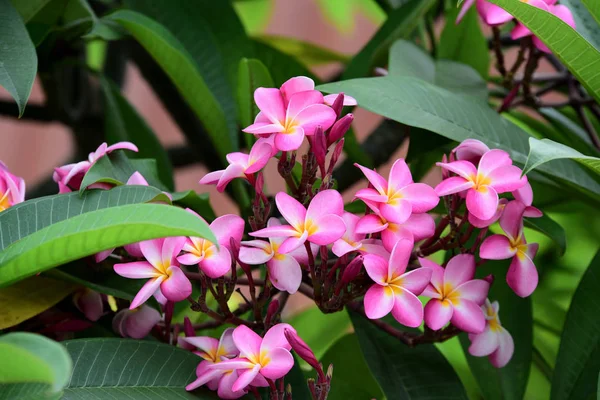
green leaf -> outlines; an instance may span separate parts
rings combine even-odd
[[[588,155],[598,154],[598,150],[594,148],[592,142],[584,128],[565,114],[566,109],[562,110],[551,108],[540,108],[538,111],[544,118],[550,122],[550,125],[543,123],[545,130],[539,129],[539,132],[544,133],[544,137],[566,145],[584,153]],[[547,134],[554,127],[554,131],[560,133],[556,135]]]
[[[64,23],[62,29],[66,31],[66,35],[68,39],[74,39],[81,36],[86,39],[99,38],[107,41],[120,39],[122,36],[122,29],[112,21],[104,19],[99,19],[90,5],[87,0],[69,0],[66,6],[62,19]]]
[[[598,24],[587,8],[583,3],[582,0],[561,0],[560,4],[567,6],[572,13],[576,25],[576,29],[584,38],[598,49],[600,49],[600,31],[598,28]]]
[[[597,1],[587,0],[582,0],[585,5],[593,17],[595,18],[596,22],[600,24],[600,5]]]
[[[14,384],[26,384],[19,387],[20,395],[24,392],[39,399],[52,397],[56,398],[61,392],[66,384],[71,373],[72,363],[68,353],[62,345],[56,342],[37,334],[21,332],[16,332],[0,336],[0,353],[2,357],[0,361],[0,398],[7,399],[15,388],[9,385]]]
[[[216,216],[209,200],[209,194],[205,193],[197,194],[195,191],[189,190],[182,192],[176,192],[171,194],[173,204],[186,208],[190,208],[201,216],[209,221],[215,220]]]
[[[33,84],[37,71],[37,58],[35,47],[30,38],[22,19],[9,0],[0,0],[0,37],[2,37],[2,43],[0,50],[0,85],[4,87],[16,101],[19,111],[19,116],[23,115]]]
[[[247,32],[251,35],[258,34],[264,30],[268,24],[272,13],[273,6],[271,0],[254,0],[250,1],[234,1],[233,4],[235,10]]]
[[[13,6],[20,15],[23,21],[23,22],[27,23],[37,14],[49,3],[53,0],[10,0]]]
[[[194,59],[177,38],[161,24],[141,14],[126,10],[119,10],[108,17],[111,21],[116,21],[128,30],[135,38],[152,56],[170,78],[208,131],[214,146],[220,156],[224,158],[226,154],[238,148],[237,131],[232,118],[235,118],[235,109],[231,110],[225,109],[207,83],[209,79],[205,78]],[[201,25],[195,25],[200,29]]]
[[[446,60],[438,60],[436,63],[436,71],[435,84],[451,92],[459,94],[463,94],[475,97],[485,103],[488,98],[488,92],[486,83],[476,71],[468,65]]]
[[[291,77],[296,76],[307,76],[318,82],[318,79],[303,65],[294,58],[264,43],[255,40],[252,43],[254,50],[254,57],[260,60],[268,69],[276,86],[280,86]]]
[[[36,0],[32,1],[27,1],[19,2],[16,6],[23,18],[27,28],[30,37],[35,46],[39,46],[50,32],[51,30],[55,28],[59,19],[63,15],[67,2],[70,0],[49,0],[39,1]],[[21,13],[20,4],[26,5],[27,4],[31,5],[32,3],[36,3],[35,6],[41,6],[41,9],[33,8],[24,10]],[[28,15],[27,20],[24,15],[24,14]]]
[[[375,1],[367,0],[317,0],[317,4],[321,12],[327,21],[333,25],[339,32],[347,34],[351,33],[354,29],[355,25],[356,14],[358,13],[362,16],[368,18],[373,24],[377,26],[381,24],[385,18],[385,13]],[[389,0],[392,2],[398,3],[406,0]]]
[[[237,97],[239,116],[239,120],[242,126],[246,127],[252,124],[259,110],[254,101],[254,91],[260,87],[274,87],[273,79],[264,64],[260,60],[243,58],[239,62],[238,75]],[[252,135],[244,135],[247,136],[254,136]]]
[[[138,145],[139,153],[131,153],[131,156],[137,158],[151,158],[156,160],[158,174],[160,179],[170,190],[174,190],[173,171],[172,166],[166,151],[152,130],[127,100],[122,96],[118,87],[104,77],[100,79],[104,95],[105,103],[105,137],[108,142],[113,143],[121,141],[128,141]]]
[[[437,397],[447,399],[467,399],[466,394],[460,380],[448,362],[433,344],[424,344],[411,348],[403,344],[397,339],[380,330],[363,317],[355,313],[349,313],[365,359],[371,371],[381,387],[388,400],[403,399],[413,399]]]
[[[85,399],[89,398],[100,399],[202,399],[217,399],[215,394],[203,389],[188,393],[184,387],[196,378],[195,371],[200,359],[194,354],[179,348],[161,343],[123,339],[109,339],[82,339],[63,342],[74,363],[73,371],[64,390],[63,400]]]
[[[481,140],[492,148],[499,148],[508,151],[515,162],[524,165],[527,158],[529,136],[521,129],[500,116],[486,105],[471,97],[458,95],[415,78],[396,76],[358,79],[321,85],[318,89],[328,93],[344,92],[356,98],[361,107],[401,123],[426,129],[459,142],[468,138]],[[583,193],[596,199],[600,192],[600,185],[573,163],[565,160],[555,160],[550,164],[541,166],[539,170],[558,179]]]
[[[490,0],[490,2],[503,8],[530,29],[534,35],[546,44],[549,48],[573,74],[596,100],[600,102],[600,76],[597,72],[600,67],[600,51],[587,41],[576,31],[555,15],[517,0]]]
[[[491,288],[488,297],[491,301],[498,301],[500,306],[499,317],[503,327],[508,330],[512,337],[515,345],[513,356],[508,364],[504,367],[499,369],[492,366],[487,357],[474,357],[467,352],[471,342],[465,333],[460,335],[460,341],[472,372],[475,377],[486,400],[520,400],[524,398],[532,360],[533,340],[533,326],[531,298],[520,298],[502,281],[497,282]],[[486,266],[484,273],[502,268],[506,269],[507,263],[503,261],[502,266]]]
[[[566,248],[566,237],[564,229],[546,214],[539,218],[526,218],[524,221],[525,227],[538,231],[553,240],[558,249],[559,255],[564,255]]]
[[[0,330],[14,326],[48,309],[56,304],[75,290],[76,286],[71,283],[67,283],[39,276],[32,276],[13,285],[0,289]]]
[[[446,59],[462,63],[470,66],[478,72],[481,77],[486,78],[488,75],[490,63],[490,57],[486,39],[481,30],[476,9],[473,6],[466,14],[460,24],[456,24],[456,18],[460,10],[457,8],[451,9],[446,15],[446,23],[441,35],[439,45],[438,58],[442,59]]]
[[[336,62],[347,63],[351,57],[306,41],[290,37],[270,35],[265,35],[256,37],[257,40],[266,43],[282,52],[295,58],[307,67],[317,66]]]
[[[592,261],[582,278],[572,300],[566,319],[552,382],[551,400],[582,399],[587,399],[596,394],[598,374],[600,367],[600,314],[597,307],[598,293],[598,287],[600,287],[600,251]]]
[[[529,138],[530,147],[530,151],[524,170],[525,174],[532,170],[537,168],[542,165],[553,160],[562,159],[572,159],[592,170],[595,174],[600,175],[600,158],[582,155],[583,154],[565,145],[546,139],[539,140],[534,138]]]
[[[379,65],[385,65],[388,50],[390,46],[396,39],[405,38],[413,31],[421,17],[435,4],[435,0],[409,0],[389,13],[386,21],[367,44],[351,61],[348,65],[343,75],[343,79],[348,79],[370,75],[373,67]]]
[[[434,59],[422,49],[412,42],[401,39],[393,43],[389,51],[389,57],[388,70],[390,76],[403,76],[414,77],[434,84],[436,72]]]
[[[332,363],[334,368],[333,378],[330,392],[328,398],[330,400],[365,399],[380,399],[384,398],[384,394],[372,374],[362,355],[357,336],[353,334],[346,334],[332,345],[320,360],[325,369]]]
[[[310,399],[311,397],[307,384],[307,379],[304,375],[299,363],[300,359],[294,354],[294,364],[292,368],[289,373],[285,376],[284,381],[286,386],[291,384],[292,390],[292,397],[299,399]]]

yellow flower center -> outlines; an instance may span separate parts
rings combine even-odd
[[[280,133],[286,134],[290,134],[295,132],[296,128],[298,125],[298,123],[292,119],[286,119],[284,125],[283,123],[284,131]]]
[[[300,235],[306,231],[310,237],[311,234],[312,235],[317,232],[318,227],[314,223],[311,219],[308,219],[299,229]]]
[[[5,210],[11,206],[9,202],[9,197],[10,189],[4,193],[0,192],[0,212]]]
[[[473,182],[474,186],[473,188],[478,191],[483,193],[487,192],[487,187],[485,187],[491,183],[491,179],[488,177],[482,174],[478,173],[477,175],[471,176],[470,180]]]
[[[443,302],[443,306],[448,306],[451,304],[458,305],[459,303],[460,292],[456,291],[452,285],[448,283],[444,283],[444,285],[442,286],[440,294],[442,298],[439,300]]]

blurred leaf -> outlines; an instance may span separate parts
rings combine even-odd
[[[550,161],[560,159],[572,159],[592,170],[595,174],[600,175],[600,158],[587,156],[565,145],[546,139],[539,140],[534,138],[529,138],[530,147],[530,151],[524,170],[524,174]]]
[[[539,218],[528,218],[524,219],[524,223],[525,227],[533,229],[543,234],[552,239],[555,245],[557,246],[559,254],[562,256],[565,252],[567,244],[566,241],[566,236],[564,230],[560,225],[545,214]]]
[[[487,78],[489,72],[490,60],[489,52],[486,39],[482,32],[475,7],[471,7],[464,17],[460,24],[455,23],[460,8],[451,8],[445,17],[446,23],[441,35],[439,45],[438,58],[442,59],[446,59],[462,63],[470,66],[478,72],[481,77]]]
[[[411,127],[410,132],[410,141],[406,160],[409,164],[413,179],[416,182],[421,181],[426,174],[432,169],[436,162],[440,162],[443,155],[447,153],[450,149],[452,141],[445,137],[423,129]]]
[[[600,31],[598,28],[598,24],[587,8],[583,3],[582,0],[561,0],[560,4],[567,6],[572,13],[576,25],[576,29],[584,38],[598,49],[600,49]]]
[[[292,392],[292,397],[299,399],[310,399],[311,397],[307,384],[307,380],[303,373],[299,363],[300,359],[296,356],[294,356],[294,364],[291,370],[285,377],[284,381],[286,386],[291,384]]]
[[[37,334],[22,332],[16,332],[0,336],[0,353],[2,357],[0,361],[0,398],[4,399],[17,398],[42,399],[57,398],[67,383],[72,367],[72,362],[70,356],[61,344]]]
[[[254,101],[254,91],[260,87],[274,87],[273,79],[264,64],[260,60],[243,58],[239,63],[238,76],[237,99],[238,103],[239,119],[242,126],[246,127],[252,124],[259,110]],[[247,136],[254,136],[252,135],[244,135]]]
[[[13,6],[20,15],[23,21],[23,22],[27,23],[37,14],[49,3],[53,0],[10,0]]]
[[[326,352],[321,359],[322,364],[325,369],[332,363],[334,372],[330,392],[328,398],[330,400],[365,399],[380,399],[384,398],[384,394],[375,379],[363,357],[357,336],[354,334],[347,334],[336,341]]]
[[[234,1],[233,4],[237,14],[241,20],[244,27],[248,34],[253,35],[258,34],[264,30],[267,26],[271,17],[274,6],[272,0],[254,0],[250,1],[243,0],[239,1]]]
[[[363,317],[355,313],[349,313],[362,350],[363,355],[370,369],[389,400],[412,398],[416,399],[432,397],[437,397],[447,399],[466,399],[467,397],[461,382],[450,365],[433,344],[422,344],[413,348],[406,346],[397,339],[380,330]],[[434,380],[436,385],[431,385]]]
[[[72,284],[39,276],[32,276],[13,285],[4,288],[0,288],[0,330],[16,325],[44,311],[53,306],[75,290],[76,286]]]
[[[519,1],[509,0],[489,0],[490,2],[503,8],[530,29],[535,36],[545,43],[548,47],[578,79],[578,80],[596,100],[600,102],[600,74],[596,73],[600,66],[600,51],[587,41],[577,32],[559,18],[550,13]]]
[[[59,19],[64,13],[68,0],[49,0],[49,1],[38,2],[44,6],[40,10],[32,15],[26,22],[26,26],[30,37],[35,46],[39,46],[50,32],[56,25]],[[26,0],[22,3],[28,3]],[[34,2],[38,3],[37,0]]]
[[[286,81],[292,77],[297,76],[306,76],[312,78],[318,84],[318,79],[303,65],[294,58],[262,42],[254,40],[252,43],[254,50],[254,57],[258,59],[264,64],[271,75],[276,87],[280,86]]]
[[[467,65],[447,60],[438,60],[436,63],[436,73],[435,84],[451,92],[459,94],[463,94],[475,97],[483,102],[487,102],[488,96],[488,92],[486,83],[473,68]]]
[[[289,55],[295,58],[307,67],[317,66],[334,62],[348,63],[350,57],[327,48],[305,41],[291,37],[270,35],[257,36],[256,39],[273,47],[284,53]]]
[[[550,139],[569,146],[585,154],[590,155],[598,154],[598,150],[594,147],[592,142],[584,128],[567,116],[564,111],[552,108],[541,108],[537,111],[548,120],[552,126],[562,134],[557,138],[549,136],[546,137]]]
[[[196,378],[195,372],[199,361],[198,356],[188,351],[162,343],[123,339],[77,339],[63,342],[74,363],[72,375],[64,391],[63,400],[88,398],[101,399],[115,399],[119,398],[136,399],[217,399],[216,394],[205,389],[200,389],[193,392],[187,392],[184,387]]]
[[[66,6],[62,19],[64,25],[62,29],[67,32],[67,38],[75,39],[81,36],[87,39],[94,38],[100,38],[108,41],[121,39],[123,31],[119,26],[112,21],[98,18],[93,10],[87,0],[69,0]]]
[[[197,194],[195,191],[189,190],[187,191],[171,193],[173,204],[186,208],[190,208],[201,216],[209,221],[215,220],[216,216],[209,202],[209,194],[205,193]]]
[[[347,34],[353,31],[355,24],[356,12],[361,12],[378,26],[385,18],[385,14],[374,1],[370,0],[317,0],[317,4],[327,21],[334,25],[337,30],[343,34]]]
[[[121,141],[128,141],[138,145],[139,153],[130,153],[133,158],[151,158],[156,160],[156,165],[159,178],[170,190],[174,190],[173,170],[167,153],[155,134],[145,121],[137,112],[129,102],[121,94],[119,88],[103,76],[100,80],[104,94],[105,104],[105,139],[110,143],[115,143]]]
[[[589,0],[582,0],[585,5],[598,24],[600,24],[600,5],[597,1]]]
[[[16,102],[19,110],[19,117],[23,115],[33,84],[37,71],[37,58],[35,47],[30,38],[22,19],[9,0],[0,0],[0,36],[3,42],[0,48],[0,85],[4,87],[10,94]]]
[[[492,148],[498,148],[508,151],[516,163],[524,164],[526,160],[528,135],[517,126],[507,121],[486,105],[471,97],[458,95],[415,78],[394,76],[358,79],[321,85],[318,89],[328,93],[344,92],[356,98],[361,107],[386,117],[405,124],[426,129],[459,142],[468,138],[481,140]],[[540,170],[549,175],[560,179],[566,184],[595,199],[600,195],[600,185],[573,163],[565,160],[555,160],[550,164],[541,166]]]
[[[351,60],[343,74],[343,79],[347,79],[366,76],[371,74],[373,67],[385,65],[387,58],[388,49],[393,42],[400,38],[406,38],[413,31],[421,17],[435,4],[435,0],[408,0],[402,5],[389,13],[385,22],[373,37],[353,59]]]
[[[600,284],[600,252],[595,256],[581,280],[571,302],[566,319],[552,383],[552,400],[575,399],[588,399],[596,392],[598,375],[600,368],[600,314],[597,307],[598,291]]]

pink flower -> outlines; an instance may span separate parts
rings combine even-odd
[[[236,243],[240,243],[243,233],[245,224],[242,218],[233,214],[229,214],[217,218],[209,225],[216,238],[220,249],[215,244],[208,240],[203,238],[191,237],[186,240],[182,250],[187,253],[178,257],[178,261],[182,264],[187,265],[191,265],[198,264],[199,269],[211,278],[218,278],[224,275],[231,270],[232,263],[232,259],[230,251],[230,242],[232,237]],[[190,209],[185,209],[189,212],[202,219],[197,213]]]
[[[0,161],[0,212],[14,205],[24,201],[25,193],[25,183],[24,179],[16,176],[9,172],[9,171],[5,164]]]
[[[141,339],[147,336],[155,325],[161,320],[161,316],[159,312],[153,308],[143,304],[142,306],[134,309],[125,309],[118,312],[113,319],[112,325],[114,331],[123,337],[128,337],[136,339]]]
[[[392,167],[387,181],[375,171],[356,164],[355,165],[363,172],[367,179],[374,188],[370,188],[360,189],[354,196],[360,199],[368,201],[377,205],[380,213],[387,221],[395,223],[402,223],[406,221],[412,213],[424,213],[432,209],[438,204],[439,198],[433,188],[426,184],[413,182],[411,173],[406,163],[403,159],[398,159]]]
[[[292,78],[283,83],[280,89],[286,107],[293,95],[300,92],[311,91],[315,89],[314,81],[310,78],[303,76],[300,76]],[[331,94],[323,97],[323,103],[332,106],[339,94]],[[356,100],[352,97],[344,94],[343,106],[356,106],[357,104]]]
[[[564,5],[555,5],[556,0],[529,0],[525,2],[532,6],[551,13],[566,23],[574,29],[576,25],[572,14],[568,7]],[[515,27],[511,32],[511,38],[515,40],[532,35],[532,33],[529,29],[519,22],[518,22]],[[541,51],[547,53],[551,53],[550,49],[538,38],[533,35],[533,44]]]
[[[262,381],[266,383],[266,379],[276,380],[284,376],[293,368],[294,359],[290,352],[291,347],[284,334],[286,329],[295,332],[295,329],[288,324],[281,323],[274,326],[267,331],[263,339],[245,325],[238,326],[233,332],[233,340],[240,353],[240,357],[220,362],[209,366],[208,369],[223,370],[237,370],[238,378],[232,386],[233,392],[242,390],[251,384],[256,387],[258,382],[263,387]]]
[[[478,218],[471,213],[468,213],[468,219],[469,223],[475,227],[482,229],[488,227],[494,223],[499,219],[503,212],[505,207],[508,202],[508,200],[504,198],[498,200],[499,201],[497,209],[493,216],[489,219],[485,220],[482,220]]]
[[[230,165],[224,170],[211,172],[204,176],[199,182],[201,184],[217,184],[217,190],[222,193],[229,182],[236,178],[243,178],[253,182],[251,175],[263,169],[271,157],[273,152],[272,146],[263,140],[263,141],[258,140],[253,146],[248,155],[240,152],[229,153],[226,157]]]
[[[345,224],[341,216],[343,212],[343,201],[341,195],[336,190],[325,190],[318,193],[312,200],[307,209],[295,199],[283,192],[277,194],[275,200],[277,207],[285,219],[291,225],[272,226],[250,233],[251,236],[266,238],[271,237],[287,237],[279,247],[279,253],[283,254],[291,252],[301,246],[307,241],[320,246],[330,244],[341,238],[346,229]]]
[[[456,24],[460,23],[467,11],[476,3],[477,10],[484,23],[489,26],[495,26],[503,24],[513,19],[512,15],[507,12],[498,6],[491,3],[485,0],[466,0],[463,4],[461,10],[456,19]]]
[[[308,264],[308,256],[304,247],[299,247],[289,253],[283,254],[279,252],[279,248],[286,238],[284,237],[270,237],[268,242],[260,240],[243,241],[240,248],[239,257],[240,261],[246,264],[253,265],[260,265],[266,263],[269,274],[269,279],[275,288],[282,291],[286,291],[292,294],[296,292],[301,284],[302,276],[302,270],[300,264]],[[276,218],[270,218],[267,225],[269,227],[277,227],[281,226],[280,221]],[[318,250],[314,247],[313,254]]]
[[[391,311],[393,316],[399,323],[411,327],[419,327],[423,321],[423,307],[418,297],[428,285],[431,277],[432,271],[426,268],[419,268],[405,273],[410,258],[414,243],[410,240],[401,239],[393,248],[389,261],[377,255],[365,254],[364,259],[364,265],[368,274],[375,283],[367,291],[364,298],[365,313],[369,319],[378,319],[383,317]]]
[[[94,163],[100,158],[107,154],[109,154],[113,151],[121,149],[129,150],[137,152],[138,148],[133,144],[129,142],[119,142],[109,146],[105,143],[101,144],[96,151],[89,154],[88,160],[62,166],[54,169],[53,180],[59,184],[59,193],[65,193],[79,190],[84,176]]]
[[[344,212],[342,215],[346,228],[345,232],[340,239],[334,242],[332,249],[333,253],[338,257],[341,257],[346,254],[351,252],[360,250],[363,245],[362,242],[366,237],[367,235],[356,232],[356,226],[360,219],[360,217],[348,212]]]
[[[524,204],[519,201],[512,201],[506,205],[503,215],[500,217],[500,226],[506,235],[493,235],[485,239],[480,248],[480,258],[498,260],[512,258],[506,279],[508,284],[516,294],[522,297],[527,297],[534,291],[537,286],[538,280],[538,274],[535,266],[532,260],[537,252],[538,248],[538,243],[527,244],[526,240],[523,233],[523,215],[526,208]]]
[[[517,190],[526,184],[528,180],[525,176],[521,178],[521,170],[517,167],[512,165],[512,161],[507,153],[501,150],[495,149],[483,154],[477,168],[470,162],[461,160],[448,163],[437,163],[437,165],[458,175],[444,180],[435,188],[436,193],[440,196],[466,192],[466,203],[468,211],[481,220],[487,220],[493,217],[498,208],[499,200],[498,194]]]
[[[461,330],[472,333],[481,333],[485,327],[485,318],[480,306],[486,299],[490,284],[484,280],[473,279],[475,271],[475,259],[473,255],[467,254],[459,254],[450,259],[445,269],[430,260],[423,258],[418,258],[423,268],[432,269],[431,282],[424,291],[423,295],[432,298],[425,307],[425,322],[428,327],[434,330],[439,330],[449,322]]]
[[[149,240],[140,242],[140,250],[147,261],[133,262],[113,265],[115,272],[124,277],[134,279],[149,279],[132,301],[130,309],[136,308],[143,303],[151,296],[158,291],[169,300],[175,302],[180,301],[188,297],[192,291],[191,283],[180,268],[176,258],[186,241],[186,237],[169,237],[169,238]]]
[[[73,296],[73,302],[77,309],[83,313],[88,320],[92,321],[96,321],[102,316],[103,312],[103,299],[101,294],[88,288],[83,288],[77,291]]]
[[[503,368],[510,360],[514,351],[514,343],[512,337],[508,331],[501,325],[498,314],[499,310],[499,305],[497,301],[491,303],[487,298],[485,304],[481,307],[484,313],[486,321],[486,326],[483,332],[478,334],[469,334],[469,339],[471,340],[471,344],[468,350],[471,355],[478,357],[489,356],[490,363],[497,368]]]
[[[457,147],[452,150],[452,152],[457,160],[463,160],[468,161],[475,165],[478,164],[481,158],[486,152],[490,151],[489,147],[482,142],[478,140],[474,139],[464,139]]]

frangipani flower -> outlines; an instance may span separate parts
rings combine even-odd
[[[526,184],[527,180],[526,176],[521,177],[521,170],[517,167],[512,165],[512,161],[507,153],[501,150],[495,149],[484,154],[481,159],[477,168],[470,162],[461,160],[448,163],[437,163],[437,165],[458,175],[444,180],[434,189],[440,197],[456,193],[466,192],[466,203],[468,211],[481,220],[487,220],[493,217],[498,208],[499,199],[498,194],[517,190]]]
[[[286,107],[293,95],[300,92],[309,91],[313,91],[315,87],[314,81],[310,78],[303,76],[298,76],[290,79],[283,83],[280,89]],[[323,103],[332,106],[339,94],[331,94],[323,97]],[[352,97],[344,94],[343,106],[356,106],[357,104],[356,100]]]
[[[495,26],[503,24],[512,20],[513,16],[500,7],[485,0],[466,0],[463,4],[461,10],[456,19],[456,24],[460,23],[467,11],[471,8],[473,4],[476,4],[477,10],[484,23],[489,26]]]
[[[83,313],[88,320],[93,321],[97,321],[102,316],[103,312],[103,301],[102,294],[88,288],[84,287],[76,292],[73,296],[73,302],[77,309]]]
[[[498,313],[499,311],[499,305],[497,301],[492,303],[486,298],[485,304],[481,307],[484,313],[486,321],[486,326],[483,332],[478,334],[469,334],[469,339],[471,340],[471,344],[468,350],[471,355],[478,357],[489,356],[489,360],[492,365],[497,368],[503,368],[510,360],[514,351],[514,343],[512,337],[508,331],[501,325]]]
[[[380,213],[387,221],[394,223],[402,223],[406,221],[412,213],[424,213],[434,208],[439,203],[439,198],[433,188],[426,184],[413,182],[411,173],[406,163],[403,159],[398,159],[393,165],[390,172],[388,182],[383,177],[373,170],[364,167],[358,164],[355,164],[364,174],[374,189],[370,188],[360,189],[354,196],[360,199],[368,201],[377,205]]]
[[[461,160],[468,161],[477,166],[482,156],[487,152],[491,150],[487,145],[480,141],[475,139],[466,139],[456,146],[452,151],[456,160]]]
[[[352,213],[344,212],[342,218],[346,226],[345,232],[340,239],[334,242],[332,247],[332,251],[337,257],[341,257],[346,254],[351,252],[360,250],[363,246],[362,241],[366,239],[366,234],[358,233],[356,229],[357,224],[361,218]]]
[[[279,252],[279,248],[286,238],[282,237],[270,237],[268,242],[260,240],[243,241],[240,248],[239,257],[240,261],[246,264],[253,265],[260,265],[266,263],[269,274],[269,279],[275,288],[282,291],[286,291],[292,294],[296,292],[301,284],[302,276],[301,264],[307,264],[308,260],[308,256],[305,247],[299,247],[289,253],[283,254]],[[276,218],[270,218],[266,227],[276,227],[281,226],[281,222]],[[312,249],[314,254],[317,251],[316,246]]]
[[[201,184],[216,184],[218,192],[223,192],[229,182],[236,178],[242,178],[251,181],[250,176],[264,168],[271,157],[273,153],[273,149],[271,145],[264,141],[260,141],[255,143],[251,149],[249,154],[238,152],[230,153],[226,155],[227,160],[230,164],[225,170],[221,170],[208,173],[198,182]]]
[[[64,193],[79,190],[84,176],[94,163],[100,158],[116,150],[130,150],[138,153],[138,149],[133,143],[127,142],[119,142],[109,146],[105,143],[101,144],[96,151],[89,154],[88,160],[62,166],[54,169],[53,180],[59,184],[59,193]]]
[[[25,193],[25,180],[16,176],[9,172],[9,171],[5,164],[0,161],[0,212],[14,205],[24,201]]]
[[[418,258],[423,268],[432,269],[431,282],[423,292],[423,295],[432,298],[425,307],[425,322],[428,327],[434,330],[439,330],[449,322],[461,330],[472,333],[481,333],[485,327],[485,318],[480,306],[486,299],[490,284],[484,280],[473,279],[475,271],[475,259],[473,255],[467,254],[459,254],[450,259],[445,269],[433,262],[425,258]]]
[[[289,324],[281,323],[270,328],[265,334],[263,338],[244,325],[238,326],[233,332],[233,340],[240,353],[239,357],[210,365],[208,369],[223,370],[237,370],[239,377],[231,387],[234,392],[242,390],[251,384],[256,386],[256,380],[278,379],[286,375],[293,367],[294,359],[290,352],[291,347],[285,336],[285,330],[296,331]]]
[[[399,323],[411,327],[418,327],[423,321],[423,307],[418,297],[428,285],[431,277],[432,271],[426,268],[419,268],[405,273],[410,258],[414,243],[410,240],[402,239],[395,245],[388,260],[376,255],[368,254],[364,255],[364,265],[368,274],[375,282],[366,293],[364,299],[365,313],[369,319],[378,319],[383,317],[391,311],[393,316]]]
[[[242,218],[233,214],[229,214],[217,218],[209,225],[217,240],[220,249],[215,244],[204,238],[191,237],[186,240],[182,250],[187,253],[178,257],[178,261],[182,264],[187,265],[191,265],[198,264],[199,269],[211,278],[218,278],[224,275],[231,270],[232,260],[230,249],[230,242],[232,237],[236,243],[240,243],[243,233],[245,224]],[[203,219],[191,209],[185,209],[189,212],[197,217]]]
[[[538,243],[527,244],[526,240],[523,233],[523,215],[525,211],[525,205],[519,201],[515,200],[507,204],[503,214],[500,218],[500,225],[505,235],[498,234],[490,236],[483,241],[480,248],[480,257],[484,259],[500,260],[505,259],[512,258],[506,279],[508,284],[516,294],[522,297],[527,297],[534,291],[537,286],[538,280],[538,273],[533,261],[538,249]]]
[[[130,309],[136,308],[158,291],[169,300],[176,302],[187,298],[192,292],[191,283],[180,268],[176,258],[186,241],[186,237],[169,237],[169,238],[149,240],[140,242],[140,250],[147,261],[133,262],[113,265],[115,272],[124,277],[134,279],[149,279],[132,301]]]
[[[155,325],[161,320],[161,316],[159,312],[153,308],[147,305],[143,305],[133,309],[125,309],[118,312],[113,319],[112,326],[114,331],[123,337],[128,337],[136,339],[141,339],[147,336]]]
[[[325,190],[318,193],[312,200],[307,209],[295,199],[283,192],[279,192],[275,198],[276,205],[282,215],[290,225],[272,226],[250,233],[251,236],[266,238],[271,237],[287,237],[280,246],[278,250],[280,254],[288,253],[301,246],[307,241],[321,246],[330,244],[341,238],[346,229],[345,224],[341,216],[343,212],[343,201],[341,195],[336,190]]]

